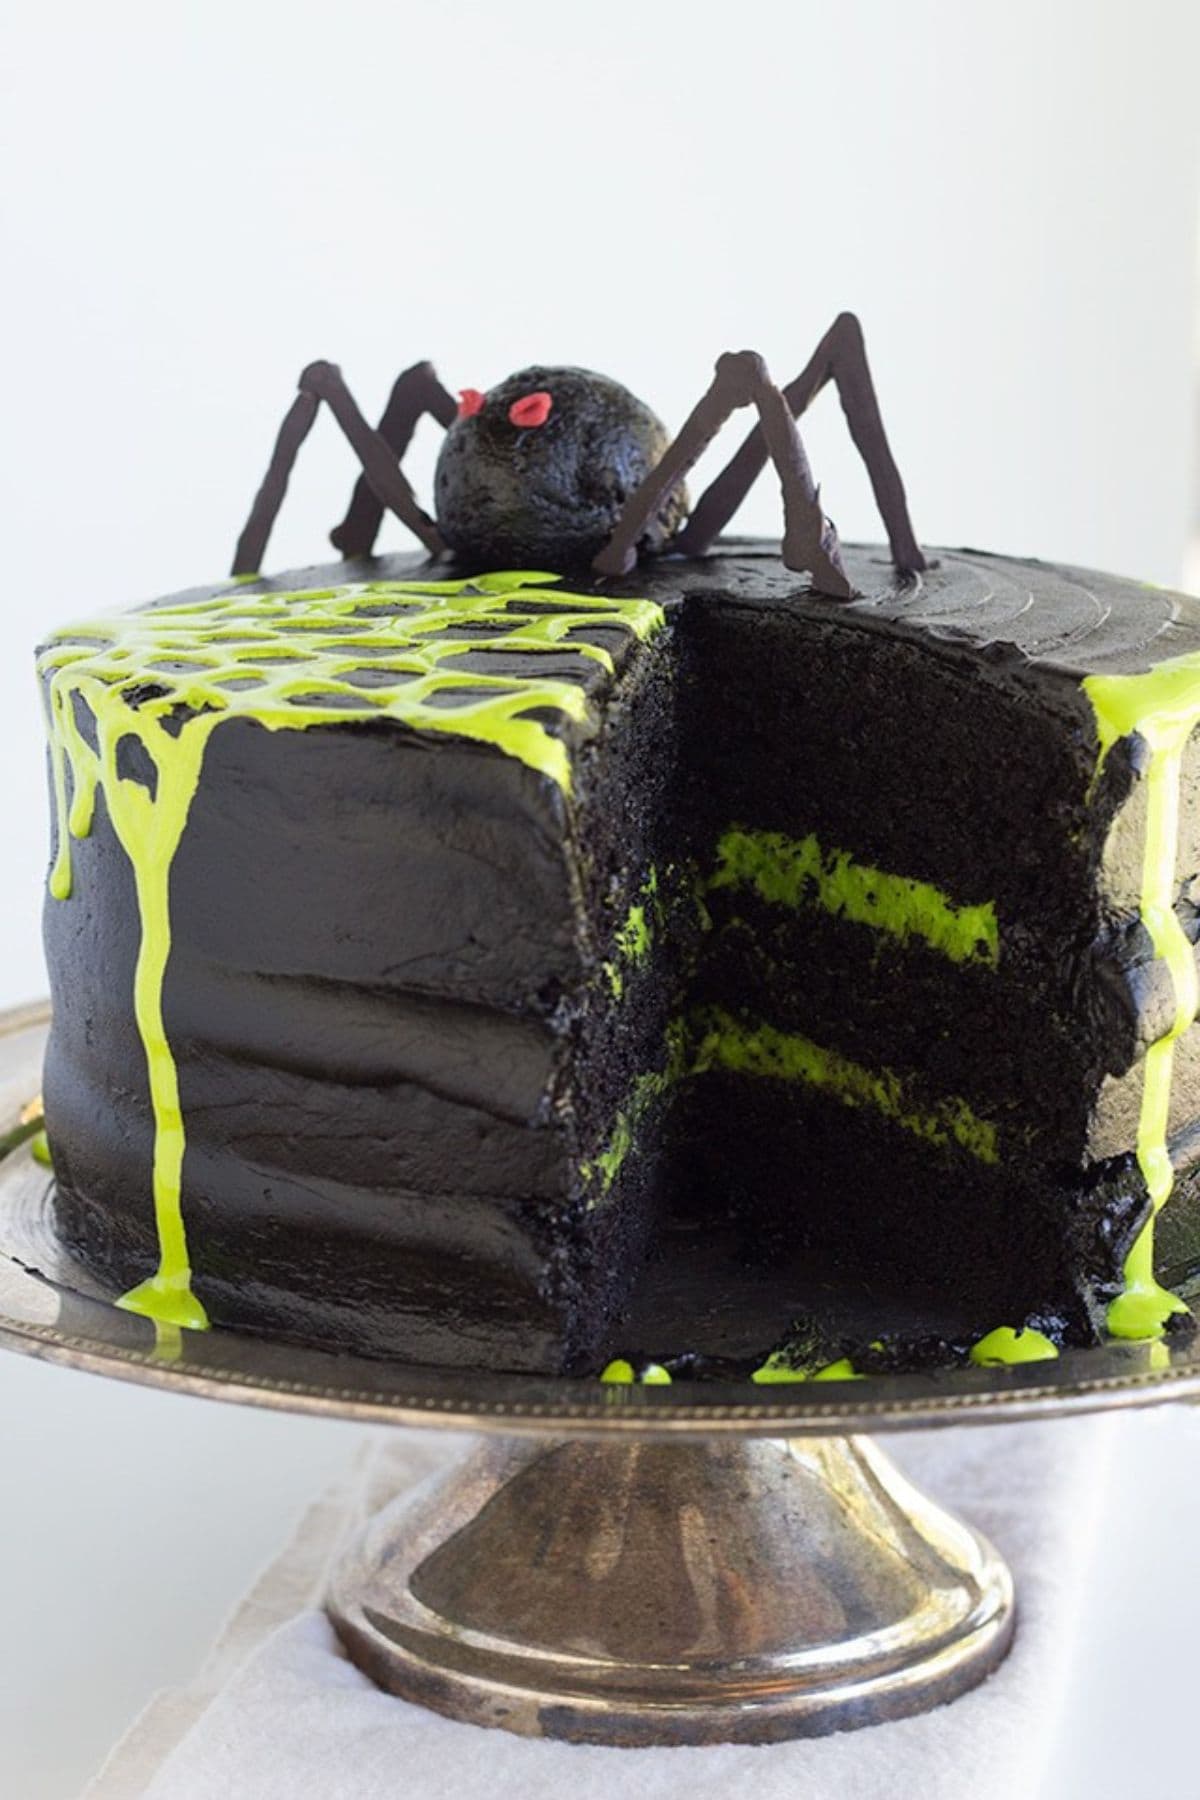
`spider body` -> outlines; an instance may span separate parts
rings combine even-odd
[[[471,391],[447,433],[438,459],[434,484],[436,523],[449,549],[472,563],[547,569],[585,567],[605,548],[628,501],[670,447],[669,433],[651,409],[615,380],[578,368],[533,366],[510,376],[482,396]],[[688,508],[683,482],[671,489],[644,525],[637,546],[639,556],[663,551],[682,525]]]
[[[385,508],[394,512],[435,556],[449,548],[479,569],[528,566],[566,573],[589,564],[594,576],[626,576],[642,557],[667,550],[702,556],[729,521],[769,458],[780,478],[785,524],[781,553],[786,567],[809,573],[814,590],[833,599],[852,598],[835,530],[824,514],[795,420],[828,382],[836,384],[853,439],[868,469],[897,570],[908,575],[927,566],[910,523],[904,489],[885,434],[857,318],[841,314],[798,377],[780,390],[760,356],[746,351],[719,356],[712,382],[674,440],[647,406],[614,380],[578,368],[533,366],[516,373],[488,392],[462,389],[457,404],[426,361],[399,376],[377,428],[369,426],[335,365],[322,361],[307,366],[278,436],[271,462],[235,552],[233,574],[258,573],[297,453],[324,402],[333,413],[363,467],[345,517],[330,537],[346,558],[370,556]],[[757,424],[689,516],[684,476],[732,413],[744,406],[757,411]],[[400,465],[419,417],[428,412],[448,431],[435,476],[436,521],[419,506]]]

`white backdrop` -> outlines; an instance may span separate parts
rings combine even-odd
[[[223,571],[298,368],[317,355],[337,359],[369,412],[405,363],[431,355],[450,386],[487,385],[527,360],[578,361],[618,375],[677,424],[705,384],[718,350],[750,344],[787,379],[841,306],[860,310],[919,532],[928,540],[1071,558],[1166,582],[1179,578],[1190,506],[1200,16],[1190,0],[1014,0],[989,9],[955,0],[699,3],[304,0],[113,0],[12,10],[0,108],[4,144],[4,656],[0,661],[0,1004],[42,990],[38,927],[45,835],[40,736],[29,651],[55,620],[197,582]],[[293,1506],[344,1447],[340,1434],[134,1395],[16,1364],[0,1369],[0,1421],[30,1452],[0,1483],[0,1531],[27,1547],[16,1601],[26,1669],[0,1661],[0,1694],[19,1719],[21,1795],[64,1794],[158,1673],[179,1673],[272,1534],[271,1508]],[[348,454],[329,426],[314,433],[273,547],[280,564],[319,554],[352,478]],[[76,1549],[70,1634],[43,1607],[64,1491],[79,1492],[79,1445],[103,1521],[104,1560]],[[827,400],[808,437],[827,505],[847,536],[875,533],[866,484]],[[180,1564],[172,1559],[200,1464],[218,1517],[245,1521]],[[778,500],[766,481],[745,514],[753,529],[778,529]],[[412,469],[426,494],[437,433],[423,430]],[[75,1724],[71,1745],[52,1724],[64,1693]]]

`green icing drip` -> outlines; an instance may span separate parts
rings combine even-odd
[[[958,906],[932,884],[879,870],[853,860],[847,850],[823,848],[814,834],[798,840],[779,833],[733,827],[722,834],[717,846],[717,867],[707,883],[712,889],[750,885],[765,901],[794,909],[813,902],[833,914],[904,940],[917,937],[952,961],[997,965],[999,953],[998,925],[993,901]]]
[[[200,1330],[208,1321],[193,1291],[181,1207],[181,1180],[184,1134],[175,1061],[166,1037],[162,1014],[163,980],[170,947],[169,873],[196,788],[207,737],[225,714],[203,711],[174,736],[163,728],[164,701],[131,709],[121,689],[144,671],[144,661],[122,668],[120,654],[107,647],[103,652],[86,653],[86,666],[72,658],[57,666],[54,648],[45,653],[44,665],[50,677],[51,744],[61,808],[66,785],[65,765],[71,766],[74,794],[66,825],[59,811],[57,859],[51,877],[51,894],[62,900],[71,894],[70,836],[83,837],[91,828],[97,791],[103,788],[113,828],[133,867],[141,927],[134,985],[134,1011],[146,1058],[154,1123],[152,1187],[160,1257],[155,1275],[118,1301],[127,1309]],[[117,773],[118,748],[131,737],[140,741],[156,770],[156,794]],[[76,693],[83,698],[95,719],[98,750],[94,752],[80,731],[73,704]]]
[[[46,688],[58,830],[50,893],[64,901],[73,888],[70,840],[89,834],[98,791],[103,790],[112,827],[133,868],[141,928],[133,1007],[146,1058],[155,1129],[152,1186],[159,1250],[158,1270],[118,1303],[170,1327],[205,1328],[208,1319],[194,1292],[181,1202],[185,1135],[175,1059],[162,1021],[163,983],[171,946],[169,876],[200,779],[208,738],[221,723],[240,717],[276,731],[390,718],[417,729],[447,732],[494,745],[570,790],[568,747],[528,712],[548,707],[583,725],[595,722],[581,685],[567,678],[465,672],[454,659],[473,652],[544,653],[569,649],[613,670],[611,653],[585,634],[619,625],[644,640],[662,624],[664,614],[653,602],[537,592],[556,576],[518,571],[486,575],[471,582],[375,583],[286,594],[232,589],[213,598],[158,607],[58,632],[38,660]],[[117,768],[121,745],[137,740],[156,776],[153,794]],[[95,749],[80,728],[75,702],[81,701],[94,720]]]
[[[999,1161],[996,1125],[979,1117],[964,1099],[952,1095],[923,1110],[908,1096],[905,1079],[890,1068],[872,1070],[801,1035],[784,1032],[766,1023],[749,1025],[716,1007],[699,1014],[701,1035],[693,1067],[698,1071],[716,1067],[751,1076],[801,1082],[829,1093],[848,1106],[874,1109],[911,1134],[943,1147],[953,1142],[985,1164]]]
[[[180,1325],[152,1316],[155,1338],[153,1360],[160,1363],[173,1364],[182,1358],[183,1348],[182,1331]]]
[[[789,1362],[786,1353],[778,1351],[771,1354],[761,1366],[752,1372],[750,1379],[759,1385],[788,1384],[810,1380],[825,1381],[864,1380],[868,1377],[855,1369],[850,1359],[842,1358],[812,1370],[798,1368]]]
[[[1136,1149],[1138,1162],[1151,1200],[1151,1214],[1128,1254],[1123,1271],[1124,1289],[1108,1309],[1107,1328],[1118,1338],[1144,1339],[1158,1336],[1171,1314],[1188,1311],[1182,1300],[1161,1286],[1154,1275],[1154,1231],[1156,1216],[1170,1196],[1175,1181],[1167,1140],[1175,1043],[1195,1018],[1200,1000],[1193,948],[1175,912],[1182,757],[1189,739],[1200,718],[1200,651],[1163,662],[1141,676],[1090,676],[1082,683],[1094,709],[1099,742],[1098,775],[1113,744],[1136,733],[1150,754],[1146,770],[1146,818],[1139,911],[1155,952],[1168,967],[1175,996],[1174,1014],[1167,1033],[1146,1051]]]
[[[628,1360],[619,1358],[609,1362],[599,1376],[601,1382],[612,1385],[628,1385],[638,1382],[645,1385],[669,1385],[673,1381],[669,1371],[659,1363],[650,1363],[643,1366],[639,1375]]]
[[[1029,1326],[1015,1329],[1005,1326],[991,1331],[972,1347],[969,1354],[971,1362],[981,1366],[1014,1365],[1058,1358],[1059,1352],[1053,1341]]]

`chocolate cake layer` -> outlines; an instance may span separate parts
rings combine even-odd
[[[184,1325],[213,1321],[420,1360],[586,1370],[629,1343],[661,1357],[708,1350],[751,1357],[857,1308],[914,1342],[935,1333],[960,1350],[997,1325],[1033,1322],[1056,1342],[1160,1328],[1172,1304],[1153,1282],[1150,1213],[1160,1206],[1158,1274],[1176,1277],[1199,1256],[1200,1087],[1191,1024],[1200,812],[1190,726],[1200,709],[1200,606],[1113,579],[959,552],[904,586],[875,552],[848,552],[857,602],[819,600],[763,546],[732,544],[702,561],[663,560],[617,585],[453,573],[410,557],[373,559],[207,590],[56,638],[43,654],[64,810],[74,794],[74,834],[46,910],[55,1017],[45,1082],[61,1232],[134,1308]],[[175,839],[166,841],[183,763],[203,739]],[[155,920],[170,927],[156,991],[146,972]]]

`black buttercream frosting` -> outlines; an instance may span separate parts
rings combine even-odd
[[[555,671],[587,690],[586,712],[538,714],[570,752],[572,792],[490,744],[379,720],[274,732],[243,719],[215,729],[171,881],[172,949],[162,998],[188,1134],[182,1198],[196,1288],[212,1321],[413,1360],[594,1371],[612,1353],[705,1354],[746,1366],[798,1331],[834,1355],[875,1343],[956,1354],[994,1325],[1034,1322],[1059,1342],[1094,1337],[1148,1203],[1134,1155],[1141,1060],[1171,1000],[1136,907],[1141,835],[1135,744],[1118,744],[1097,781],[1098,731],[1081,676],[1137,673],[1200,647],[1200,604],[1172,593],[1085,571],[949,550],[922,576],[898,583],[885,551],[844,550],[859,598],[842,606],[815,598],[767,544],[731,541],[703,560],[653,560],[624,581],[573,587],[662,605],[667,626],[644,642],[612,628],[612,669],[563,642]],[[61,1232],[115,1292],[154,1269],[150,1106],[131,994],[139,934],[132,875],[100,797],[69,900],[48,900],[45,928],[56,1012],[45,1080]],[[1169,1121],[1179,1183],[1161,1223],[1160,1270],[1173,1278],[1200,1252],[1193,1178],[1200,1070],[1182,1039]],[[236,591],[267,593],[469,575],[471,566],[388,556],[294,571]],[[996,919],[995,953],[950,954],[918,909]],[[721,880],[721,845],[735,829],[765,859],[762,879]],[[463,663],[463,677],[529,672],[501,636]],[[1184,803],[1181,917],[1200,855],[1200,810]],[[478,413],[449,432],[442,461],[476,455],[489,422]],[[514,376],[512,398],[543,387],[567,401],[563,370]],[[580,537],[603,536],[618,495],[600,495]],[[514,567],[536,566],[537,521],[511,550]],[[438,505],[448,538],[470,548],[470,505],[456,525]]]

